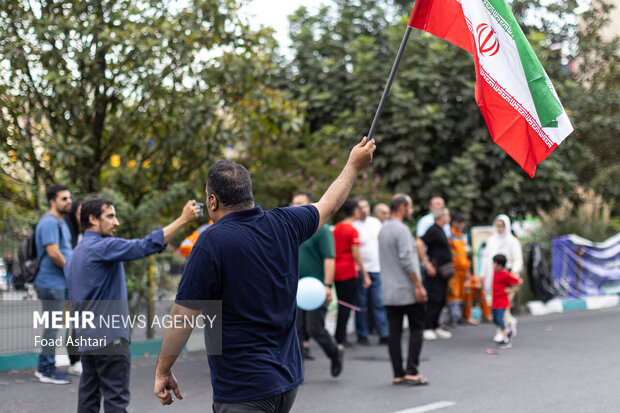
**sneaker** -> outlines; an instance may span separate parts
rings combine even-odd
[[[368,346],[370,345],[369,341],[367,337],[358,337],[357,343],[360,345],[364,346]]]
[[[434,341],[438,339],[436,332],[430,329],[426,329],[425,331],[424,329],[423,336],[424,340],[430,341]]]
[[[69,366],[67,372],[68,374],[73,375],[80,376],[82,373],[82,366],[81,361],[76,362],[76,363]]]
[[[452,333],[442,328],[439,328],[434,331],[437,337],[441,339],[449,339],[452,337]]]
[[[44,383],[59,384],[70,384],[72,381],[67,374],[57,370],[54,366],[46,371],[38,371],[40,370],[35,371],[35,375],[40,381]]]
[[[509,339],[505,339],[503,340],[497,344],[497,348],[500,349],[508,349],[512,347],[511,341]]]
[[[504,337],[501,333],[497,332],[493,339],[493,342],[497,343],[501,343],[504,339]]]
[[[331,366],[330,370],[332,377],[336,377],[340,375],[342,371],[343,367],[344,354],[344,350],[342,345],[338,345],[338,352],[335,358],[332,359]]]
[[[389,338],[387,337],[380,337],[378,344],[381,345],[388,345],[389,343]]]

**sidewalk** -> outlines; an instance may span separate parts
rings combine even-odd
[[[577,310],[593,310],[614,307],[620,305],[620,295],[607,295],[609,296],[590,297],[583,299],[571,299],[565,300],[558,298],[551,299],[545,303],[541,301],[531,301],[527,303],[527,307],[531,315],[538,316]]]

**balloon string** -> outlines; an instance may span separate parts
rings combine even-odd
[[[341,300],[337,300],[338,303],[344,306],[352,309],[359,312],[361,311],[361,308],[353,305],[349,303],[345,302]]]

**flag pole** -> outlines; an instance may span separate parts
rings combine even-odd
[[[390,89],[405,48],[407,42],[412,29],[409,25],[406,30],[402,40],[395,60],[388,79],[372,123],[369,132],[367,136],[369,140],[372,139],[376,129],[378,121],[380,117]]]

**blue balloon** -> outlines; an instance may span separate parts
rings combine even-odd
[[[322,306],[326,298],[326,292],[324,284],[316,278],[312,277],[304,277],[299,280],[297,295],[297,305],[300,309],[308,311],[315,310]]]

